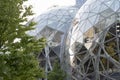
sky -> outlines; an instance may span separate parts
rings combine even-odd
[[[46,11],[48,11],[46,10],[55,5],[62,6],[67,6],[74,5],[75,4],[75,0],[27,0],[29,1],[25,3],[28,5],[29,4],[33,6],[33,9],[32,9],[35,14],[35,16],[39,16],[38,15],[45,12]]]

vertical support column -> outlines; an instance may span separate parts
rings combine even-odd
[[[46,61],[45,64],[45,76],[46,76],[45,80],[47,80],[47,75],[48,77],[47,73],[48,75],[48,69],[52,70],[52,66],[50,62],[49,52],[50,53],[49,47],[50,46],[46,45],[45,50],[45,57]]]
[[[46,58],[45,67],[45,78],[46,76],[45,80],[47,80],[48,68],[48,61],[49,51],[49,47],[47,45],[45,48],[45,60]]]

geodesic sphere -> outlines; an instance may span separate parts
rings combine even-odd
[[[35,26],[35,30],[31,32],[31,35],[43,35],[43,33],[41,34],[40,32],[44,31],[45,28],[49,29],[47,30],[49,31],[45,31],[47,32],[45,36],[44,34],[45,38],[46,36],[51,34],[53,30],[54,31],[57,31],[63,33],[65,33],[68,29],[71,24],[72,20],[73,19],[75,15],[78,10],[78,8],[73,6],[74,7],[55,7],[52,9],[51,9],[45,13],[40,15],[41,16],[39,16],[35,18],[34,19],[33,21],[37,22],[37,25]],[[49,30],[50,28],[52,30]]]
[[[92,41],[97,40],[99,37],[100,33],[101,33],[107,28],[114,23],[120,19],[119,16],[120,18],[120,0],[88,0],[80,9],[77,14],[75,18],[74,19],[73,23],[71,27],[71,29],[68,36],[68,41],[66,42],[69,42],[69,47],[73,45],[74,45],[75,42],[80,42],[78,43],[84,44],[84,47],[85,45],[88,50],[92,45]]]
[[[68,7],[54,7],[50,9],[48,9],[50,10],[42,14],[37,17],[34,18],[33,21],[37,22],[37,25],[36,25],[34,30],[30,31],[29,34],[38,37],[36,38],[40,38],[42,37],[46,38],[47,42],[46,40],[47,46],[48,46],[52,48],[56,48],[54,49],[55,53],[59,54],[60,52],[60,48],[61,48],[60,46],[64,43],[62,42],[67,32],[69,27],[70,27],[72,20],[73,19],[75,15],[78,10],[77,6],[70,6]]]
[[[75,17],[72,25],[68,35],[67,44],[67,50],[70,55],[69,58],[71,62],[72,70],[72,74],[73,78],[77,80],[106,80],[104,79],[111,80],[116,80],[120,79],[120,56],[119,57],[120,51],[120,0],[88,0],[80,9]]]

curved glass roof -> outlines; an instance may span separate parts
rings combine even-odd
[[[72,69],[72,73],[71,75],[73,79],[78,80],[106,80],[104,79],[111,80],[116,80],[120,79],[118,76],[120,76],[120,58],[119,54],[120,50],[120,0],[87,0],[87,1],[79,10],[74,19],[72,23],[72,25],[69,31],[68,37],[66,43],[67,41],[66,55],[68,52],[68,59],[70,59],[70,61]]]
[[[67,32],[69,27],[70,27],[72,21],[75,15],[79,8],[76,6],[72,6],[68,7],[54,7],[47,12],[34,18],[33,21],[37,22],[37,25],[36,25],[34,30],[28,32],[28,34],[33,35],[31,36],[36,36],[37,38],[44,37],[46,38],[47,42],[46,42],[49,47],[53,49],[56,54],[60,55],[60,51],[61,47],[60,47],[63,43],[63,40],[66,35]],[[55,48],[55,47],[59,47],[59,49],[59,50]]]
[[[119,16],[120,18],[120,0],[88,0],[80,9],[76,15],[76,17],[74,19],[72,26],[71,31],[69,35],[69,36],[71,39],[71,46],[75,41],[83,43],[86,41],[84,39],[88,37],[94,38],[93,37],[97,35],[94,35],[99,33],[106,28],[112,24],[117,20],[120,19]]]
[[[34,27],[36,27],[35,30],[31,31],[30,34],[35,35],[39,35],[39,31],[40,32],[46,27],[48,27],[57,31],[64,32],[62,33],[67,32],[65,31],[69,29],[68,28],[71,24],[71,22],[75,15],[78,10],[78,8],[76,7],[56,7],[52,9],[48,11],[48,12],[41,15],[35,18],[34,19],[35,22],[37,22],[37,25]]]

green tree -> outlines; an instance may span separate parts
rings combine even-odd
[[[36,78],[44,77],[43,76],[43,71],[40,67],[39,69],[39,63],[37,59],[34,54],[35,53],[39,53],[37,52],[41,51],[44,46],[45,42],[45,40],[46,39],[42,38],[38,40],[37,40],[32,36],[26,34],[27,31],[34,29],[33,27],[35,24],[34,22],[30,22],[28,26],[25,25],[24,22],[27,22],[27,17],[33,15],[32,11],[31,10],[31,6],[25,7],[23,7],[23,3],[28,0],[0,0],[0,80],[36,80]]]
[[[48,80],[64,80],[66,76],[66,74],[61,68],[59,63],[57,62],[59,61],[56,61],[53,67],[53,70],[49,72],[48,76]]]

